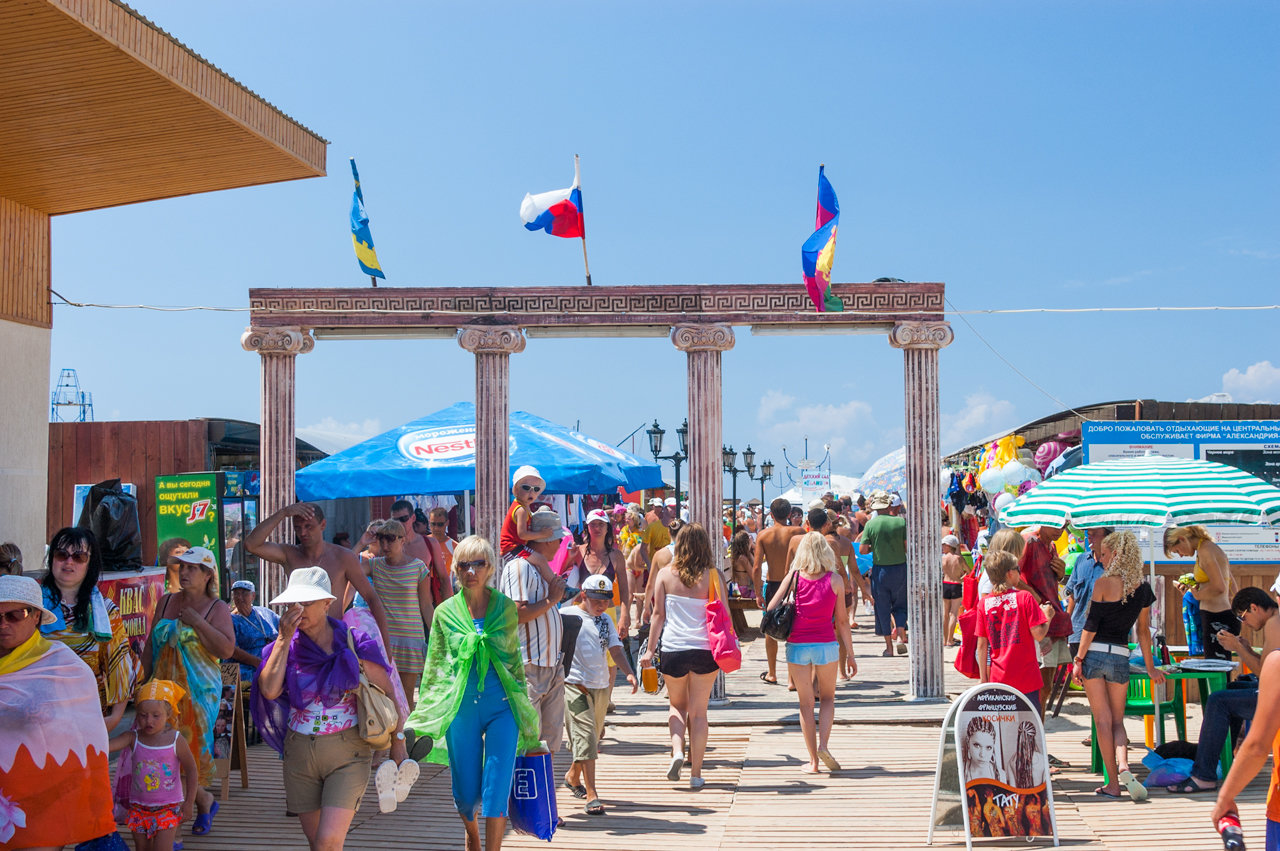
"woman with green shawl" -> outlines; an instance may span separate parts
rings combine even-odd
[[[452,567],[462,592],[449,598],[435,610],[418,701],[405,726],[432,740],[433,748],[426,760],[450,766],[454,803],[464,824],[467,851],[481,851],[477,811],[486,819],[484,847],[490,851],[500,849],[506,825],[507,806],[513,776],[515,755],[538,746],[539,718],[527,695],[524,668],[518,644],[516,606],[510,599],[488,586],[495,563],[495,553],[489,541],[473,535],[460,542],[454,550]]]

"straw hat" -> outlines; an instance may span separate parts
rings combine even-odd
[[[0,603],[19,603],[41,611],[40,626],[48,625],[54,623],[57,619],[54,613],[45,608],[43,602],[43,595],[40,585],[32,578],[14,575],[0,575]]]

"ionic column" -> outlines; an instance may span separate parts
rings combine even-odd
[[[265,517],[295,502],[296,443],[295,394],[296,355],[312,351],[315,342],[308,330],[300,328],[250,328],[242,334],[241,343],[245,350],[258,353],[261,359],[260,444],[259,452],[261,477],[258,516]],[[260,578],[259,599],[270,600],[284,585],[283,567],[263,561]],[[292,523],[286,519],[272,535],[272,540],[283,543],[292,543]]]
[[[937,567],[942,549],[938,511],[940,455],[939,442],[939,415],[938,350],[952,342],[953,333],[947,322],[898,322],[889,334],[889,344],[904,351],[905,443],[907,493],[904,500],[906,508],[908,581],[908,625],[910,629],[911,658],[909,700],[945,699],[942,635],[942,573]]]
[[[725,325],[682,325],[674,328],[671,335],[672,343],[687,355],[687,380],[689,431],[687,439],[689,452],[688,468],[690,520],[704,526],[712,538],[713,550],[716,546],[723,501],[721,353],[733,347],[735,342],[733,328]]]
[[[525,350],[526,341],[521,329],[514,327],[468,327],[460,330],[458,341],[461,347],[474,354],[476,369],[476,466],[476,521],[475,532],[490,541],[497,551],[503,517],[511,496],[511,484],[509,480],[509,355]]]

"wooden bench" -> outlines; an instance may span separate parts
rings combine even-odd
[[[736,633],[742,636],[749,628],[745,616],[745,610],[758,610],[758,605],[755,598],[730,597],[728,601],[733,626]]]

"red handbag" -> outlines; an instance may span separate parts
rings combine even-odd
[[[734,672],[741,667],[742,655],[732,624],[731,616],[717,590],[719,581],[718,570],[713,567],[710,572],[709,593],[706,605],[706,619],[710,648],[717,664],[724,673]]]
[[[979,597],[979,591],[978,568],[968,573],[963,579],[962,600],[962,611],[968,611],[976,608]]]
[[[976,653],[977,642],[976,625],[979,613],[976,607],[962,612],[958,617],[958,624],[960,628],[962,637],[960,648],[954,663],[956,670],[963,675],[972,679],[979,679],[980,673]]]

